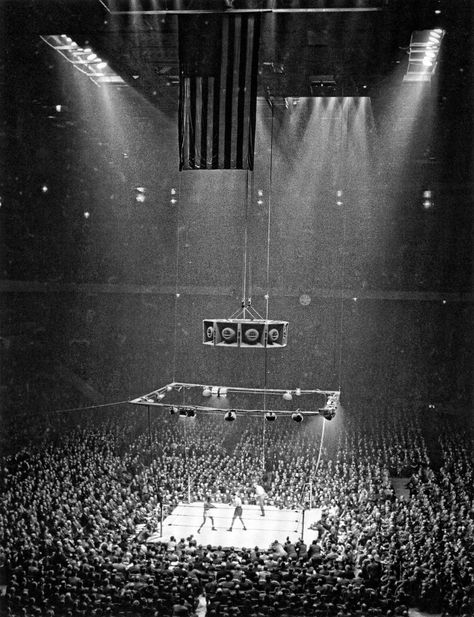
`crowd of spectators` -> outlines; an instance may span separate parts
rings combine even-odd
[[[60,414],[37,443],[32,442],[1,460],[0,493],[0,561],[6,584],[5,609],[7,616],[75,617],[85,615],[208,615],[213,617],[250,616],[406,616],[409,608],[467,617],[473,613],[474,543],[472,438],[469,433],[450,423],[440,429],[438,441],[442,464],[432,466],[416,410],[397,408],[374,414],[342,411],[327,428],[318,465],[322,418],[316,418],[297,424],[282,416],[273,424],[259,418],[239,417],[231,424],[214,415],[191,418],[156,415],[149,427],[142,411],[85,414]],[[244,503],[255,503],[254,480],[264,482],[271,503],[282,508],[316,506],[323,509],[317,539],[309,545],[278,538],[269,546],[238,548],[200,545],[194,535],[159,543],[146,542],[147,534],[159,528],[159,500],[164,501],[164,516],[179,502],[203,500],[207,494],[216,502],[229,502],[233,489],[240,489]],[[395,476],[405,477],[411,496],[396,494],[391,481]]]

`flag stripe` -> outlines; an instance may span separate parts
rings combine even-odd
[[[183,162],[185,159],[188,165],[190,154],[190,150],[189,139],[190,135],[189,120],[189,112],[188,107],[191,99],[190,94],[190,79],[186,78],[185,82],[184,93],[184,98],[182,102],[182,108],[181,112],[183,116],[184,120],[182,133],[181,140],[183,150],[181,155]]]
[[[190,82],[190,95],[189,128],[189,164],[192,169],[196,168],[195,167],[195,143],[196,112],[196,81],[191,79]]]
[[[206,78],[202,78],[198,79],[195,79],[196,91],[195,98],[196,98],[195,121],[195,168],[200,168],[201,156],[201,144],[202,122],[202,92],[203,80]]]
[[[214,106],[214,97],[215,77],[208,77],[208,98],[207,121],[207,126],[208,128],[207,133],[206,168],[212,169],[213,165],[213,128]]]
[[[220,115],[221,128],[220,159],[220,168],[230,168],[231,129],[232,125],[232,106],[233,84],[233,56],[234,50],[235,20],[224,15],[224,21],[222,66],[222,71],[224,74],[225,80],[223,84],[224,90],[221,97],[223,102],[222,111]]]
[[[246,156],[247,160],[243,167],[253,171],[255,137],[256,115],[257,86],[258,66],[258,48],[260,36],[260,18],[252,20],[253,34],[252,39],[253,43],[252,54],[250,55],[251,61],[251,76],[248,82],[250,86],[249,101],[249,106],[248,140],[248,146],[246,150]]]
[[[179,149],[180,169],[182,169],[184,161],[187,157],[186,152],[186,135],[187,131],[186,126],[186,120],[184,108],[184,102],[187,98],[186,93],[186,81],[183,77],[180,81],[180,92],[178,106],[178,135]]]
[[[208,76],[201,79],[201,107],[200,114],[201,118],[200,147],[200,168],[206,168],[207,164],[207,142],[208,120],[207,116],[208,108]]]
[[[252,161],[249,150],[251,143],[250,137],[251,133],[252,90],[253,50],[254,22],[253,19],[248,21],[247,46],[247,57],[245,81],[246,96],[245,97],[245,104],[243,112],[243,116],[248,119],[242,131],[242,143],[240,149],[242,156],[241,165],[243,168],[248,167],[250,162],[250,168],[252,168]],[[257,71],[257,64],[254,69]]]
[[[180,169],[252,168],[255,126],[256,90],[258,62],[259,15],[238,15],[224,14],[212,25],[213,33],[220,39],[208,45],[205,58],[199,58],[199,33],[194,24],[180,17],[180,82],[179,117]],[[189,51],[191,43],[194,43],[193,52]]]
[[[234,40],[232,62],[232,107],[231,120],[229,123],[229,115],[226,119],[226,123],[230,125],[230,138],[228,167],[232,168],[236,168],[237,143],[237,137],[239,125],[242,119],[239,115],[240,81],[240,76],[242,69],[245,65],[241,63],[242,58],[241,55],[242,43],[241,39],[242,35],[242,17],[238,14],[233,21],[235,30],[234,35]]]
[[[246,100],[248,96],[247,90],[248,70],[248,53],[247,44],[249,39],[248,34],[248,26],[249,22],[246,18],[242,24],[240,43],[240,65],[241,69],[239,73],[239,86],[237,108],[237,118],[238,118],[235,144],[236,142],[236,156],[235,165],[238,169],[243,167],[243,148],[246,114]]]
[[[219,169],[219,129],[220,101],[220,87],[221,81],[220,74],[218,74],[215,79],[213,98],[213,137],[212,160],[212,169]]]

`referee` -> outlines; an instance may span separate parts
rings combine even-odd
[[[265,512],[264,508],[265,498],[267,495],[263,487],[257,483],[254,483],[255,492],[257,505],[259,505],[261,510],[261,516],[265,516]]]

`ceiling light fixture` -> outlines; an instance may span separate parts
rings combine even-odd
[[[120,86],[128,86],[122,77],[113,71],[90,47],[82,48],[74,41],[66,35],[42,35],[40,38],[47,44],[54,49],[66,60],[72,64],[75,68],[88,77],[98,86],[105,83]]]

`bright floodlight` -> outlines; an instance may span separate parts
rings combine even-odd
[[[409,50],[409,57],[407,71],[403,79],[404,82],[429,82],[436,71],[437,62],[443,36],[445,31],[441,29],[425,30],[414,31],[411,36]]]
[[[329,421],[333,419],[335,417],[336,413],[337,412],[333,409],[323,408],[319,410],[320,415],[322,415],[325,419]]]
[[[66,35],[41,35],[41,39],[47,44],[58,52],[62,57],[73,65],[75,69],[86,75],[98,86],[102,84],[116,85],[122,87],[127,85],[124,79],[116,73],[89,47],[82,48],[74,41]]]

